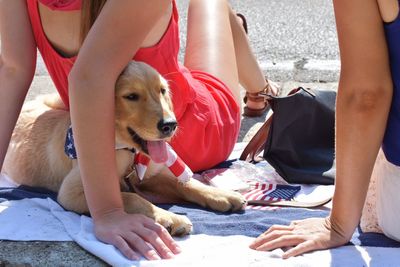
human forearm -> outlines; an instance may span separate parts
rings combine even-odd
[[[14,68],[11,68],[0,62],[0,137],[0,170],[3,163],[7,150],[11,136],[13,130],[26,95],[28,89],[32,80],[33,74],[20,72]]]
[[[331,215],[331,221],[333,228],[346,237],[350,237],[354,230],[358,224],[368,187],[369,181],[377,154],[383,138],[390,101],[390,93],[383,93],[373,101],[372,106],[361,106],[357,105],[356,101],[350,101],[345,88],[343,93],[339,91],[337,102],[337,114],[336,133],[337,137],[336,146],[336,163],[337,169],[336,176],[335,193]],[[386,88],[376,89],[383,92],[390,92],[390,84],[386,84]]]
[[[36,63],[36,47],[29,19],[27,15],[26,1],[22,0],[16,0],[12,1],[0,1],[0,40],[1,44],[0,61],[0,170],[2,165],[13,129],[26,94],[34,75]]]
[[[86,199],[93,217],[117,209],[122,209],[122,203],[116,170],[115,160],[114,135],[114,91],[102,87],[108,84],[99,85],[81,83],[71,84],[70,98],[71,100],[71,116],[80,169],[85,190]],[[92,90],[85,87],[96,86],[96,90],[101,91],[103,93],[94,95]],[[112,88],[112,84],[107,86]]]
[[[115,163],[114,138],[114,90],[115,82],[122,71],[142,44],[145,38],[156,22],[162,15],[170,3],[166,1],[154,0],[145,3],[141,1],[108,1],[105,5],[95,23],[89,32],[80,50],[78,57],[69,77],[69,84],[72,122],[77,146],[78,157],[87,200],[91,212],[94,217],[110,210],[122,208],[122,203],[120,195]]]

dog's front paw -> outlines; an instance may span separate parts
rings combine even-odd
[[[236,211],[244,209],[246,207],[247,203],[246,199],[239,193],[231,191],[224,190],[213,188],[215,190],[211,190],[207,196],[206,202],[208,207],[214,210],[223,212],[230,211]]]
[[[160,224],[164,226],[170,233],[171,235],[176,236],[180,236],[189,234],[192,230],[192,224],[190,220],[185,216],[181,215],[178,215],[167,211],[161,210],[163,211],[158,212],[155,215],[155,221]]]

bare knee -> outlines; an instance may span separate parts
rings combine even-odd
[[[346,90],[338,93],[342,95],[342,99],[345,99],[344,104],[355,110],[357,112],[370,112],[380,108],[383,106],[388,106],[391,100],[393,87],[390,85],[379,84],[375,83],[376,84],[359,84],[355,86],[350,86],[346,88]]]

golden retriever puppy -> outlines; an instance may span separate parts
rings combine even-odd
[[[166,166],[160,162],[166,146],[164,142],[172,137],[176,130],[177,124],[172,108],[168,84],[159,73],[145,63],[132,61],[126,68],[117,81],[115,91],[115,103],[116,157],[124,205],[127,212],[143,214],[153,219],[165,227],[174,235],[188,234],[192,228],[192,224],[187,217],[171,213],[155,206],[138,194],[129,189],[128,184],[132,184],[134,189],[158,200],[163,199],[196,203],[203,207],[207,207],[217,211],[241,210],[247,202],[239,193],[225,191],[205,185],[194,179],[188,181],[184,183],[178,182],[176,178]],[[42,187],[58,192],[58,201],[64,208],[80,213],[85,213],[89,212],[80,175],[79,167],[76,160],[69,158],[64,152],[67,130],[71,124],[69,113],[64,109],[58,100],[52,101],[39,101],[25,105],[15,128],[4,165],[4,171],[18,183],[31,186]],[[135,155],[129,150],[134,150],[146,154],[152,158],[145,173],[143,181],[139,180],[135,172],[128,176]],[[117,149],[122,147],[128,149]]]

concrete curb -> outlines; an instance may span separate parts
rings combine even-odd
[[[301,59],[299,60],[295,60],[276,62],[261,62],[261,67],[266,74],[274,80],[281,81],[294,81],[311,83],[314,82],[322,83],[329,82],[334,82],[338,81],[339,77],[340,69],[340,60],[317,60]]]
[[[340,69],[340,60],[323,60],[303,59],[298,60],[289,60],[276,62],[274,61],[260,62],[260,65],[264,73],[273,80],[280,81],[284,81],[313,82],[334,82],[338,81]],[[37,76],[49,76],[42,58],[38,56],[37,66],[35,74]]]

